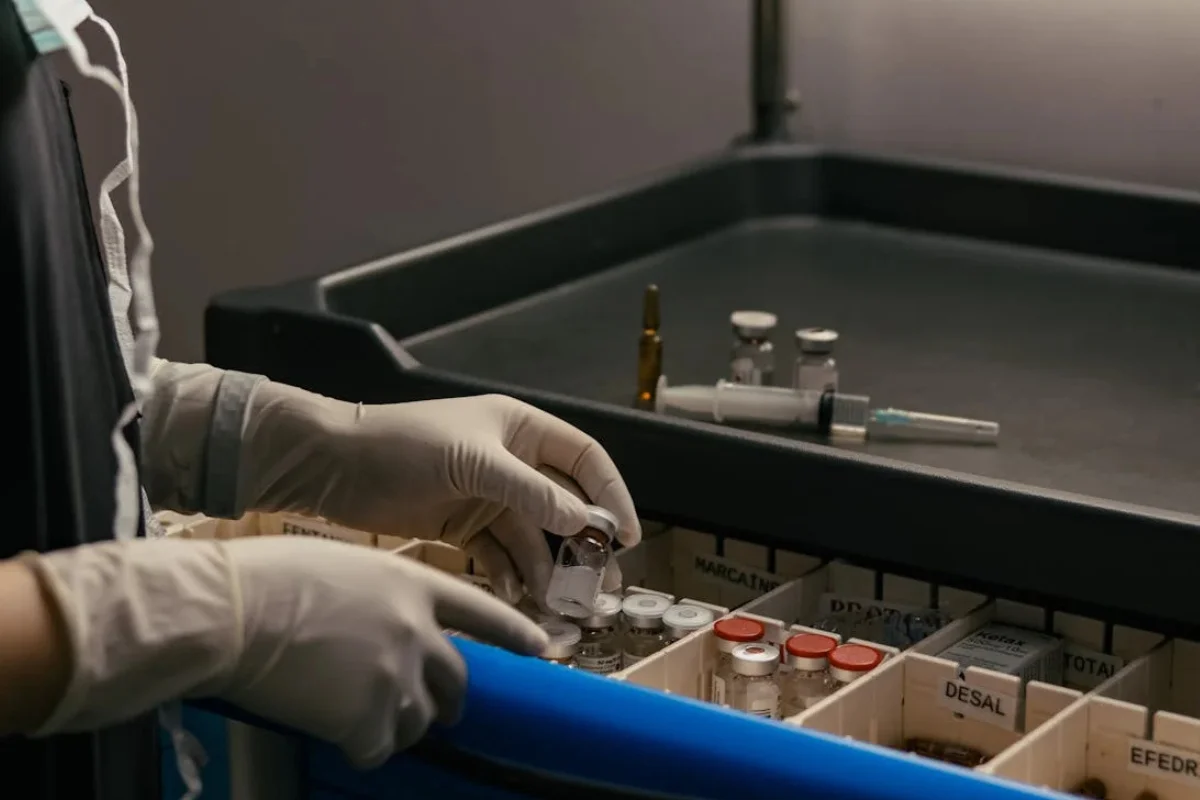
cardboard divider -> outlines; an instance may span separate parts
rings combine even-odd
[[[617,553],[626,584],[648,588],[680,597],[688,597],[726,608],[737,608],[775,589],[790,579],[807,573],[820,564],[821,559],[720,536],[677,527],[662,528],[657,532],[644,522],[644,539],[638,546]]]
[[[1021,698],[1019,678],[974,668],[963,669],[954,662],[910,651],[885,663],[867,675],[786,722],[897,749],[907,749],[906,743],[916,738],[944,745],[961,745],[978,751],[990,759],[1016,743],[1026,730],[1035,729],[1083,696],[1079,691],[1030,681]]]
[[[337,525],[322,520],[294,514],[249,512],[238,520],[218,520],[199,515],[183,515],[168,511],[154,514],[164,529],[164,535],[185,538],[214,538],[225,539],[265,535],[295,535],[314,536],[383,549],[393,550],[414,540],[401,537],[371,534]]]
[[[1192,800],[1200,796],[1200,643],[1173,639],[1135,661],[986,767],[986,771],[997,776],[1066,791],[1075,791],[1086,778],[1103,783],[1109,800],[1134,800],[1145,791],[1158,800]]]

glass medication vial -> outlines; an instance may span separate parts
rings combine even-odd
[[[564,616],[580,619],[588,617],[594,612],[607,566],[612,555],[611,544],[617,533],[618,521],[612,513],[598,506],[587,506],[587,525],[581,532],[563,542],[559,551],[557,562],[550,578],[546,601],[551,610]]]
[[[859,644],[841,644],[829,654],[829,676],[826,683],[827,694],[831,694],[865,675],[879,665],[883,659],[882,653],[874,648]]]
[[[776,645],[766,642],[738,644],[731,653],[732,673],[729,689],[729,708],[772,719],[780,719],[780,690],[776,674],[780,659],[780,651]]]
[[[813,633],[801,633],[792,636],[785,642],[786,662],[790,669],[780,674],[782,716],[786,718],[800,713],[827,695],[828,657],[838,645],[837,640],[831,637]]]
[[[773,384],[775,361],[774,348],[769,338],[777,324],[777,317],[769,312],[755,311],[734,311],[730,320],[735,338],[731,354],[730,369],[730,380],[735,383],[769,386]]]
[[[723,706],[728,704],[728,685],[732,675],[732,652],[738,644],[760,642],[766,635],[765,625],[758,621],[740,617],[731,617],[717,621],[714,625],[713,631],[718,653],[717,661],[712,673],[710,701]]]
[[[795,331],[796,346],[799,354],[795,362],[793,377],[793,388],[821,391],[838,391],[838,368],[832,352],[838,337],[838,332],[825,328],[805,328]]]
[[[624,598],[622,609],[627,625],[623,643],[622,668],[627,668],[660,650],[668,644],[663,622],[663,614],[672,605],[670,600],[660,595],[642,594],[635,594]]]
[[[684,638],[688,634],[706,626],[712,622],[715,615],[711,610],[703,607],[687,604],[675,604],[666,609],[663,614],[663,623],[668,643]]]
[[[618,628],[622,606],[622,601],[617,595],[602,593],[597,596],[595,609],[592,615],[578,621],[582,636],[576,658],[576,666],[580,669],[597,674],[611,674],[621,669],[622,657],[622,643]]]
[[[539,623],[539,627],[546,632],[550,640],[548,645],[541,655],[541,659],[565,666],[575,666],[575,661],[581,639],[581,630],[576,624],[559,620],[545,620]]]

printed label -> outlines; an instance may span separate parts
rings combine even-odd
[[[753,715],[773,719],[778,717],[778,708],[777,704],[768,704],[764,702],[752,704],[752,706],[746,711]]]
[[[726,695],[725,691],[726,687],[724,678],[714,675],[712,679],[712,691],[711,693],[712,703],[722,706],[726,705],[725,699]]]
[[[1105,654],[1069,642],[1064,645],[1063,657],[1063,665],[1064,683],[1074,687],[1088,689],[1094,688],[1115,675],[1125,664],[1124,660],[1117,656]]]
[[[730,380],[735,383],[741,383],[751,385],[763,385],[763,374],[751,358],[742,357],[732,359],[730,365]]]
[[[1018,697],[972,686],[960,680],[945,680],[938,694],[938,704],[960,715],[974,719],[1011,731],[1017,731],[1017,712],[1019,701]]]
[[[818,605],[818,615],[823,616],[845,613],[864,613],[869,618],[884,617],[889,619],[927,610],[920,607],[867,598],[850,596],[830,592],[821,595]]]
[[[589,655],[576,655],[576,663],[579,668],[597,674],[608,674],[618,671],[621,667],[623,658],[622,654],[612,653],[611,654]]]
[[[357,544],[374,544],[374,538],[372,534],[355,531],[315,520],[291,518],[281,518],[279,522],[279,532],[284,535],[312,536]]]
[[[766,571],[745,566],[716,555],[692,554],[692,568],[698,578],[714,583],[730,586],[736,586],[760,595],[777,588],[783,582],[779,577]]]
[[[1200,786],[1200,754],[1179,748],[1132,737],[1129,741],[1127,768],[1130,772],[1167,779],[1194,786]]]

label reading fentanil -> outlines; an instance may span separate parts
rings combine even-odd
[[[1167,779],[1181,783],[1200,787],[1200,754],[1179,748],[1136,738],[1130,738],[1128,747],[1127,769],[1134,773]]]

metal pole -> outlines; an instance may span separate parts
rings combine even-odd
[[[789,139],[788,118],[795,105],[788,88],[788,74],[786,8],[788,0],[753,0],[751,81],[752,85],[752,128],[748,139],[758,144]]]

